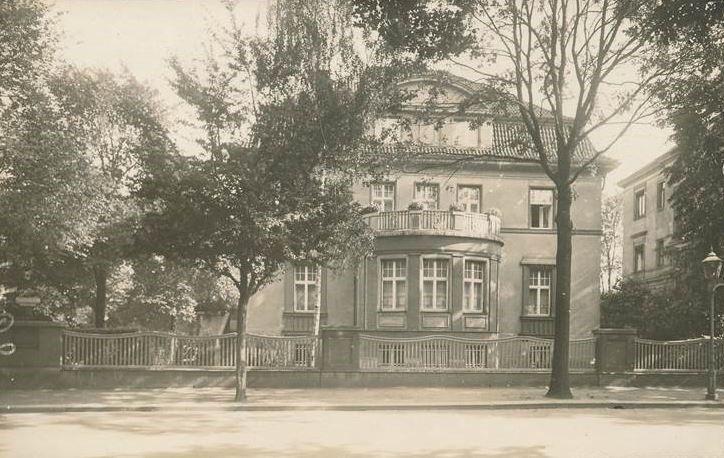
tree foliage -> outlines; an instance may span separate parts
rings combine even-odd
[[[708,317],[705,310],[700,305],[695,298],[680,294],[673,294],[669,288],[650,290],[643,283],[633,280],[626,280],[602,295],[601,306],[601,326],[613,328],[637,328],[639,337],[658,340],[675,340],[700,337],[704,334],[708,334]],[[721,333],[721,322],[718,329]]]
[[[230,283],[207,272],[177,264],[158,256],[137,258],[123,265],[111,279],[109,302],[109,324],[115,327],[127,327],[157,331],[184,332],[193,331],[200,312],[226,312],[236,303],[236,290]]]
[[[233,20],[233,4],[230,8],[230,26],[216,35],[217,54],[210,53],[199,69],[188,70],[176,60],[171,62],[176,91],[195,111],[197,125],[204,134],[200,142],[205,155],[170,163],[143,188],[140,194],[152,204],[145,220],[146,238],[156,251],[169,258],[183,261],[230,279],[238,290],[237,318],[240,346],[237,362],[237,400],[244,399],[246,373],[244,348],[247,304],[250,296],[273,280],[286,263],[303,260],[318,265],[330,265],[368,250],[373,237],[361,218],[361,206],[352,200],[351,182],[379,165],[375,155],[368,152],[368,129],[390,81],[387,68],[365,61],[355,46],[346,5],[321,1],[279,0],[270,7],[268,36],[249,37]]]

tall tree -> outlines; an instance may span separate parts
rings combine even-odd
[[[614,195],[604,199],[601,210],[602,224],[602,235],[601,239],[602,243],[600,281],[602,293],[610,292],[621,276],[622,262],[622,248],[623,226],[622,222],[623,216],[622,199],[620,195]]]
[[[200,70],[187,70],[177,62],[172,62],[177,93],[196,110],[198,124],[205,134],[200,142],[205,154],[159,169],[159,175],[147,183],[142,195],[156,206],[145,222],[146,236],[158,252],[229,278],[238,290],[237,327],[239,345],[236,358],[237,380],[236,401],[246,398],[246,328],[247,306],[250,297],[274,279],[286,262],[306,261],[319,266],[335,264],[352,252],[366,252],[373,238],[360,216],[361,207],[352,200],[350,182],[378,164],[366,151],[368,128],[387,84],[385,67],[371,66],[360,58],[351,35],[348,6],[323,1],[279,0],[269,10],[269,36],[248,38],[233,20],[233,5],[230,4],[231,26],[218,35],[219,55],[210,54]]]
[[[411,55],[433,62],[444,62],[474,75],[486,88],[478,95],[480,99],[514,106],[525,126],[525,134],[519,142],[534,152],[542,169],[555,185],[557,205],[557,273],[555,343],[548,397],[571,398],[568,370],[572,243],[571,207],[573,200],[572,186],[626,131],[631,124],[648,114],[645,87],[661,75],[659,71],[653,71],[640,76],[636,70],[641,62],[641,51],[646,46],[631,18],[643,0],[509,0],[384,2],[380,0],[354,1],[355,16],[360,24],[374,31],[392,53]],[[622,126],[611,142],[589,157],[582,159],[577,156],[579,145],[593,132],[615,120]],[[552,124],[556,136],[551,145],[545,140],[544,129]],[[543,118],[546,111],[552,115],[550,122]]]
[[[127,74],[118,77],[106,71],[67,69],[50,80],[50,91],[62,111],[63,119],[74,133],[79,152],[91,167],[84,178],[93,194],[85,204],[96,212],[97,218],[88,225],[87,229],[90,239],[78,255],[80,261],[93,277],[95,285],[94,318],[96,327],[105,327],[108,276],[111,269],[120,262],[131,243],[134,227],[140,217],[140,210],[130,193],[145,171],[147,163],[160,154],[164,154],[173,150],[162,121],[163,114],[154,92]]]

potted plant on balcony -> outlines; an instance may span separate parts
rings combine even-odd
[[[363,216],[364,216],[380,212],[382,210],[381,207],[378,202],[373,202],[368,205],[361,208],[359,213]]]
[[[408,204],[409,220],[409,227],[412,229],[418,229],[421,227],[422,219],[422,211],[424,210],[424,206],[421,202],[413,200]]]

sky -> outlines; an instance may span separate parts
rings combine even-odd
[[[59,13],[58,24],[61,33],[60,54],[69,63],[84,67],[105,68],[114,71],[128,70],[139,80],[146,83],[158,91],[162,100],[171,111],[181,109],[182,103],[173,92],[168,82],[171,74],[167,62],[170,57],[177,56],[181,61],[189,64],[204,54],[204,43],[208,41],[209,31],[216,24],[223,22],[226,13],[221,2],[217,0],[53,0],[53,10]],[[615,183],[673,147],[669,140],[671,131],[649,124],[638,124],[631,127],[606,155],[620,162],[619,167],[607,176],[604,192],[610,194],[617,191]],[[239,21],[253,30],[259,16],[263,14],[267,0],[239,0],[237,10]],[[603,147],[622,126],[612,125],[591,136],[594,145]]]

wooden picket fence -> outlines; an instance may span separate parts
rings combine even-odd
[[[639,371],[690,371],[694,372],[707,370],[709,358],[709,339],[705,338],[674,341],[659,341],[643,339],[636,339],[636,354],[634,370]],[[724,366],[724,343],[720,339],[716,344],[716,366],[720,371]]]
[[[63,334],[63,368],[87,367],[92,368],[231,368],[235,367],[237,341],[235,333],[215,336],[188,336],[157,332],[139,332],[120,334],[93,334],[66,330]],[[252,369],[312,369],[316,360],[315,355],[319,348],[314,337],[283,337],[248,334],[246,353],[248,367]]]
[[[409,371],[432,372],[459,371],[504,371],[511,370],[520,371],[545,372],[550,371],[553,349],[553,340],[528,337],[514,337],[485,340],[446,336],[433,336],[401,338],[360,335],[360,369],[364,371]],[[569,367],[572,371],[593,371],[595,367],[595,338],[575,340],[570,342]]]

